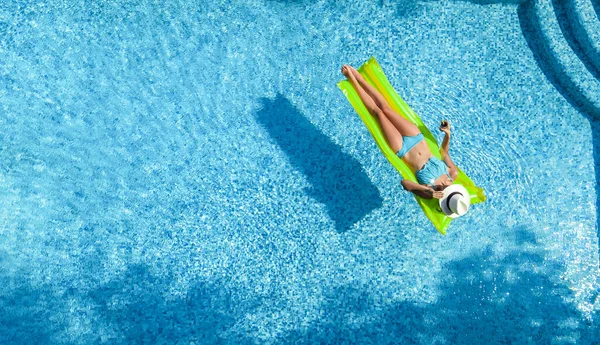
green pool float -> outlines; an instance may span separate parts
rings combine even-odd
[[[416,125],[423,134],[432,154],[441,159],[439,148],[436,139],[418,116],[395,91],[375,58],[372,57],[358,69],[359,73],[374,87],[382,94],[390,105],[396,112]],[[372,116],[364,105],[356,91],[348,80],[344,80],[337,84],[359,115],[385,156],[401,175],[405,179],[418,183],[412,169],[401,159],[395,154],[387,142],[377,119]],[[444,214],[439,207],[438,199],[425,199],[414,195],[425,214],[440,233],[445,235],[452,219]],[[480,203],[486,200],[483,189],[476,186],[473,181],[458,167],[459,174],[455,182],[464,186],[470,194],[470,204]]]

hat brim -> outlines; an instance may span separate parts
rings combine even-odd
[[[466,188],[459,184],[453,184],[444,189],[444,197],[439,200],[439,205],[443,213],[447,216],[451,218],[456,218],[460,216],[459,214],[455,213],[447,207],[446,202],[446,198],[452,193],[456,192],[460,193],[466,197],[467,206],[470,206],[470,195]]]

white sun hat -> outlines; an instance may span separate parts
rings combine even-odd
[[[441,209],[447,216],[451,218],[455,218],[464,215],[468,211],[470,204],[470,195],[464,186],[458,184],[454,184],[449,186],[443,190],[444,196],[443,198],[439,199],[439,204]]]

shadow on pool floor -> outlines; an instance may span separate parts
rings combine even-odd
[[[222,332],[230,329],[241,316],[233,314],[232,296],[218,283],[196,282],[183,298],[166,299],[173,280],[167,273],[160,277],[152,274],[148,265],[132,265],[118,277],[88,293],[83,289],[67,286],[54,286],[49,283],[42,287],[33,287],[25,277],[9,278],[4,275],[0,277],[0,344],[24,345],[39,344],[49,345],[68,344],[169,344],[189,343],[194,341],[198,344],[223,344]],[[227,337],[227,344],[254,344],[252,339],[234,334]],[[66,312],[70,308],[77,308],[86,304],[85,310]],[[76,320],[69,320],[73,316],[77,316]],[[80,324],[81,319],[89,321]]]
[[[580,113],[590,122],[593,139],[593,149],[596,202],[596,233],[600,244],[600,109],[582,93],[578,91],[578,87],[571,79],[562,66],[558,58],[554,54],[542,31],[540,24],[535,13],[535,0],[458,0],[482,5],[502,3],[509,4],[518,4],[517,10],[523,36],[532,52],[536,63],[548,80],[563,97]],[[553,0],[553,4],[562,33],[568,44],[590,72],[597,78],[600,74],[600,61],[598,61],[599,52],[595,50],[582,27],[575,19],[572,0]],[[597,13],[600,8],[600,0],[591,0]],[[596,287],[600,294],[600,285]],[[600,245],[598,249],[600,256]]]
[[[106,342],[113,344],[174,344],[196,342],[196,344],[222,344],[221,334],[234,326],[241,315],[235,315],[232,297],[221,284],[214,282],[198,282],[192,285],[184,297],[171,299],[166,299],[173,279],[167,275],[160,277],[151,274],[149,267],[144,265],[132,265],[121,276],[89,294],[94,306],[94,311],[100,318],[98,325],[104,325],[107,334],[114,334],[115,338]],[[252,340],[243,336],[230,335],[226,340],[231,344],[253,344]],[[97,343],[98,339],[89,339],[89,343]]]
[[[327,305],[323,306],[322,317],[307,329],[290,332],[280,339],[281,344],[463,344],[543,344],[560,343],[599,344],[600,336],[599,328],[590,321],[586,321],[575,307],[564,300],[574,294],[569,288],[556,282],[558,277],[551,278],[537,272],[550,264],[544,260],[543,252],[537,246],[535,236],[531,231],[521,227],[506,233],[514,237],[513,242],[517,249],[498,260],[489,249],[454,262],[447,266],[438,289],[442,293],[434,304],[419,305],[409,302],[402,302],[391,306],[379,304],[371,292],[377,289],[347,285],[331,291]],[[574,319],[584,324],[573,324]]]
[[[592,321],[587,321],[574,305],[564,301],[573,295],[573,291],[563,284],[558,275],[564,268],[546,261],[543,250],[537,243],[534,233],[521,226],[506,232],[508,249],[497,255],[488,249],[449,263],[441,273],[438,288],[440,295],[435,304],[416,304],[408,301],[391,304],[375,293],[376,286],[343,285],[328,291],[318,319],[304,327],[299,324],[295,330],[282,333],[273,344],[485,344],[558,343],[599,344],[600,330]],[[261,344],[260,340],[244,333],[242,325],[248,325],[247,315],[264,315],[271,306],[277,305],[278,295],[270,299],[250,300],[246,297],[233,295],[227,276],[213,281],[191,281],[189,291],[182,296],[172,294],[170,288],[174,279],[168,272],[153,274],[149,266],[134,264],[108,282],[95,287],[90,291],[72,286],[57,286],[49,283],[44,287],[32,287],[25,277],[10,279],[3,269],[0,278],[0,342],[4,344],[118,344]],[[402,293],[402,287],[386,294]],[[552,271],[552,276],[543,275],[544,270]],[[78,305],[78,311],[68,310]],[[75,315],[80,320],[70,320]],[[305,301],[298,301],[300,307]]]
[[[64,330],[64,324],[50,321],[58,311],[53,299],[53,292],[50,287],[38,288],[32,287],[26,277],[9,277],[3,274],[0,278],[0,344],[54,344],[53,339],[54,335]]]
[[[279,94],[273,99],[261,98],[262,107],[256,114],[256,119],[268,132],[271,138],[287,156],[292,166],[304,174],[311,185],[310,189],[303,191],[319,202],[326,206],[330,218],[335,222],[337,231],[342,232],[347,230],[355,223],[374,210],[382,206],[383,202],[378,189],[370,180],[359,162],[347,153],[343,152],[341,147],[333,142],[316,127],[302,114],[283,95]]]
[[[553,53],[542,32],[541,26],[536,17],[533,0],[527,0],[518,6],[518,14],[523,35],[532,52],[539,67],[548,79],[562,96],[578,111],[589,121],[591,127],[593,138],[593,147],[594,169],[596,184],[595,188],[596,198],[596,228],[597,236],[600,243],[600,131],[600,109],[584,95],[578,91],[578,87],[571,79],[562,66],[558,59]],[[573,40],[568,35],[564,38],[568,41]],[[575,43],[569,42],[570,47]]]

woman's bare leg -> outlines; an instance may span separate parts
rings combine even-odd
[[[398,130],[390,121],[384,113],[381,108],[379,108],[375,102],[360,85],[347,65],[342,66],[342,73],[346,76],[353,86],[369,112],[378,118],[382,129],[386,137],[388,143],[394,152],[397,153],[402,148],[403,140],[402,134]]]
[[[371,86],[357,70],[350,66],[349,68],[360,85],[374,101],[377,105],[384,113],[402,135],[407,136],[414,136],[419,134],[420,130],[414,124],[398,114],[390,107],[386,99],[372,86]]]

